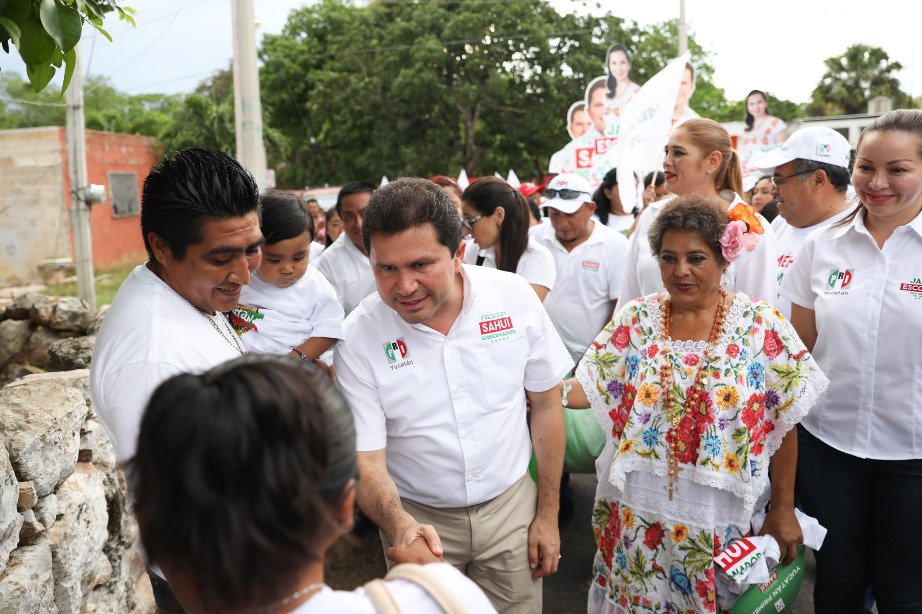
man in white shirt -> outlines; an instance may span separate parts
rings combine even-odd
[[[537,239],[554,255],[557,277],[554,288],[545,298],[545,308],[569,351],[574,364],[581,358],[590,344],[612,317],[622,284],[622,275],[630,243],[624,236],[593,219],[595,208],[588,181],[576,174],[560,174],[550,182],[544,194],[549,198],[542,204],[548,207],[550,224],[544,226]]]
[[[242,344],[223,314],[237,305],[241,288],[249,282],[251,272],[258,267],[263,239],[259,224],[258,188],[252,176],[234,159],[215,150],[189,149],[161,161],[145,179],[142,195],[141,228],[149,260],[132,271],[120,288],[104,320],[96,341],[90,371],[90,392],[94,408],[122,463],[134,455],[141,418],[153,390],[165,380],[179,373],[200,373],[246,352]],[[183,612],[164,579],[156,573],[149,574],[160,611]]]
[[[343,223],[344,231],[335,242],[323,251],[315,264],[335,289],[346,316],[367,296],[375,291],[375,283],[362,237],[363,216],[371,194],[376,188],[374,184],[356,181],[345,184],[337,195],[336,209]]]
[[[850,180],[849,166],[851,151],[849,143],[841,134],[827,127],[804,127],[789,137],[781,148],[767,153],[754,161],[761,170],[770,174],[777,193],[779,216],[772,223],[778,247],[777,280],[779,288],[785,274],[792,265],[808,234],[818,228],[832,224],[846,217],[852,208],[846,196]],[[791,314],[791,301],[781,297],[780,292],[776,307],[789,319]]]
[[[542,577],[556,572],[560,549],[558,526],[558,483],[563,461],[564,439],[560,382],[571,362],[539,299],[523,278],[507,272],[463,264],[465,248],[459,215],[448,195],[435,184],[424,179],[402,178],[376,190],[366,210],[363,233],[379,291],[363,300],[345,323],[345,340],[336,347],[334,363],[338,383],[353,410],[356,425],[359,474],[357,500],[362,509],[380,528],[390,561],[432,561],[442,557],[474,580],[501,612],[541,612]],[[538,489],[526,471],[533,446],[537,463]],[[526,425],[526,399],[530,402],[531,436]]]

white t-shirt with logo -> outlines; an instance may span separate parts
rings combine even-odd
[[[315,263],[317,268],[333,286],[340,303],[347,315],[368,295],[376,292],[376,284],[368,257],[359,250],[351,240],[347,233],[343,232],[334,243],[325,249]]]
[[[755,250],[750,253],[745,253],[727,268],[728,292],[739,290],[751,297],[761,299],[771,304],[777,300],[778,292],[776,277],[777,255],[776,239],[770,223],[759,215],[764,231]],[[674,196],[653,203],[642,212],[630,240],[630,251],[624,273],[624,281],[621,291],[623,302],[651,294],[665,291],[657,259],[652,254],[648,237],[650,227],[662,209]],[[730,208],[744,202],[736,193],[725,191],[720,195],[731,201]]]
[[[545,298],[545,307],[568,350],[574,364],[579,360],[604,326],[608,323],[612,308],[612,301],[618,300],[629,243],[623,235],[593,219],[594,227],[588,239],[569,252],[557,239],[555,231],[550,223],[545,228],[540,241],[551,253],[554,258],[557,272],[555,287]]]
[[[544,392],[557,385],[571,367],[571,360],[535,292],[522,277],[511,273],[464,264],[461,271],[464,293],[462,310],[446,336],[424,324],[408,324],[376,294],[367,297],[345,321],[345,340],[337,345],[333,356],[338,385],[354,412],[358,451],[386,450],[387,469],[401,497],[438,508],[465,507],[485,502],[504,492],[526,473],[532,449],[526,421],[526,391]]]
[[[529,237],[528,245],[520,258],[515,272],[524,278],[529,284],[542,286],[551,290],[556,279],[556,271],[553,257],[548,250],[533,237]],[[495,246],[481,250],[475,241],[471,241],[466,249],[464,262],[468,264],[476,264],[478,257],[484,256],[483,266],[496,269]]]
[[[918,345],[922,335],[922,213],[909,224],[896,228],[881,250],[864,224],[864,211],[847,226],[822,228],[809,234],[793,264],[784,277],[780,293],[791,302],[814,311],[818,335],[812,355],[830,380],[830,386],[801,424],[811,433],[832,447],[857,457],[884,460],[922,459],[922,354]]]
[[[780,215],[773,220],[771,224],[778,246],[777,271],[777,281],[779,288],[779,296],[775,306],[786,318],[790,319],[791,311],[791,302],[780,295],[780,286],[785,274],[789,270],[806,238],[813,230],[834,224],[848,216],[852,209],[849,208],[820,223],[809,227],[800,228],[792,226]]]
[[[250,284],[241,288],[240,305],[230,313],[231,321],[249,352],[285,355],[311,337],[342,339],[344,314],[332,286],[319,270],[309,264],[304,276],[289,287],[280,288],[264,281],[255,274],[251,275]]]

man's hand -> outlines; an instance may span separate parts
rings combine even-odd
[[[442,561],[443,550],[440,539],[434,527],[430,525],[412,523],[398,530],[392,541],[392,547],[387,549],[386,554],[387,558],[396,563],[413,562],[422,564]]]
[[[797,556],[797,547],[803,543],[803,534],[799,523],[792,508],[783,508],[773,506],[767,514],[759,535],[769,534],[778,542],[783,564],[790,564]]]
[[[560,556],[560,540],[557,520],[556,516],[538,515],[531,524],[528,531],[528,553],[530,566],[533,570],[531,578],[536,579],[554,574],[558,568]]]
[[[422,533],[417,533],[414,538],[408,545],[402,546],[393,546],[387,549],[386,556],[388,559],[396,564],[405,563],[413,563],[424,564],[434,562],[440,562],[443,560],[441,554],[436,555],[432,548],[437,546],[440,553],[441,551],[441,546],[437,535],[432,527],[428,525],[418,525],[418,527],[426,527],[431,530],[431,535],[434,539],[434,543],[429,541]]]

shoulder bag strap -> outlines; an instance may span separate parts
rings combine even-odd
[[[469,614],[466,605],[462,602],[453,589],[436,576],[432,571],[419,564],[411,563],[394,566],[384,578],[389,579],[400,579],[412,582],[424,589],[446,614]]]
[[[384,580],[380,579],[374,579],[365,584],[363,587],[367,595],[372,602],[377,613],[380,614],[400,614],[399,607],[388,589]]]

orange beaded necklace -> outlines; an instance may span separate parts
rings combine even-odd
[[[671,427],[668,434],[668,469],[669,483],[664,487],[668,492],[669,501],[673,501],[673,494],[678,488],[678,472],[682,470],[677,459],[678,437],[678,427],[683,417],[693,411],[702,394],[706,394],[705,389],[708,384],[707,375],[716,344],[722,333],[725,320],[725,301],[728,293],[722,288],[718,288],[719,298],[712,327],[701,363],[691,386],[687,389],[684,404],[680,405],[672,383],[672,370],[669,357],[672,349],[670,331],[671,321],[671,299],[666,299],[662,306],[662,332],[665,351],[661,352],[662,360],[659,373],[663,397],[663,407],[667,416],[671,418]]]

